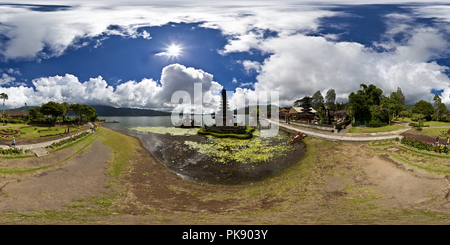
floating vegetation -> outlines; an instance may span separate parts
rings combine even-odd
[[[173,136],[193,135],[197,135],[197,133],[198,129],[194,128],[187,128],[189,129],[184,128],[166,127],[134,127],[129,129],[133,130],[147,132],[149,132],[159,134],[169,134]]]
[[[295,148],[288,139],[275,145],[273,139],[269,140],[263,139],[259,136],[259,132],[256,132],[254,138],[247,140],[242,140],[230,138],[217,138],[209,136],[206,141],[199,143],[191,141],[185,141],[184,144],[190,147],[189,148],[197,151],[210,157],[214,157],[216,161],[226,164],[232,161],[234,161],[245,164],[257,163],[269,161],[275,158],[282,156],[291,151]],[[281,136],[277,136],[275,141],[279,141],[284,138]]]

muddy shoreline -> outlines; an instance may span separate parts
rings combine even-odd
[[[200,143],[204,141],[207,137],[202,135],[180,136],[175,137],[165,134],[161,135],[149,133],[145,135],[129,134],[117,130],[111,129],[115,132],[135,138],[139,141],[140,146],[151,154],[159,164],[163,166],[169,171],[190,182],[211,184],[216,185],[248,185],[280,174],[290,167],[299,163],[305,154],[306,146],[303,142],[298,142],[290,143],[296,145],[294,151],[271,160],[257,163],[241,163],[237,161],[231,161],[225,164],[217,161],[213,157],[202,154],[183,145],[183,142],[188,141]],[[154,139],[155,145],[150,146],[149,142]],[[288,135],[288,132],[282,131],[283,135]],[[147,141],[142,137],[148,137],[151,138]]]

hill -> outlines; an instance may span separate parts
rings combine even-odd
[[[170,112],[166,112],[148,109],[123,108],[117,108],[109,106],[95,105],[91,105],[96,111],[96,113],[100,116],[98,117],[105,116],[170,116],[171,114]]]

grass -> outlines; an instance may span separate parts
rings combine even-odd
[[[404,127],[400,125],[393,124],[391,125],[380,127],[371,128],[367,127],[368,128],[353,127],[347,132],[349,133],[370,133],[383,132],[387,132],[399,130],[404,128]]]
[[[113,161],[109,163],[109,171],[111,176],[118,178],[122,172],[129,162],[131,158],[135,153],[135,150],[140,147],[139,142],[137,139],[118,133],[106,128],[100,128],[104,130],[102,143],[104,143],[110,147],[113,151],[114,156]]]
[[[61,161],[44,166],[36,167],[0,167],[0,175],[18,175],[34,173],[40,170],[45,170],[50,169],[63,163],[67,161],[83,150],[87,148],[91,144],[99,137],[99,134],[95,135],[91,134],[58,149],[52,152],[64,149],[68,147],[79,146],[75,152]],[[8,157],[12,160],[17,157]]]
[[[419,131],[415,130],[417,129],[412,129],[405,132],[407,134],[408,132],[415,133],[419,133],[423,135],[429,136],[434,138],[437,137],[447,137],[447,136],[442,134],[442,131],[449,131],[444,128],[423,128]]]
[[[444,122],[432,121],[428,121],[423,124],[426,124],[430,126],[449,126],[450,128],[450,122]]]
[[[384,149],[381,149],[378,147],[370,149],[362,148],[367,151],[373,153],[378,153],[387,154],[397,161],[402,162],[410,166],[418,168],[426,171],[430,173],[441,174],[450,174],[450,157],[445,154],[433,153],[431,152],[418,150],[401,144],[397,145],[391,144],[393,145],[386,145],[386,147],[392,146],[397,147],[404,151],[388,151]],[[369,146],[373,147],[377,145],[368,144]]]
[[[15,130],[19,130],[19,134],[11,135],[0,135],[0,139],[12,139],[13,136],[16,138],[37,139],[47,139],[52,138],[60,135],[55,134],[64,134],[65,130],[67,127],[66,125],[62,126],[59,125],[50,127],[46,126],[35,126],[31,125],[25,126],[22,125],[20,126],[1,127],[0,130],[5,129]],[[78,132],[85,128],[82,126],[77,126],[73,127],[70,127],[70,133]],[[52,136],[44,136],[46,135],[54,135]]]

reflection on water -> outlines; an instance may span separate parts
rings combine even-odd
[[[305,151],[305,144],[301,141],[291,142],[288,133],[280,130],[277,137],[267,138],[259,137],[259,132],[255,132],[255,136],[249,140],[243,140],[227,138],[221,139],[210,136],[198,135],[191,129],[175,129],[186,134],[173,133],[173,128],[164,130],[161,126],[170,126],[164,123],[164,118],[154,118],[151,124],[147,122],[151,119],[136,119],[132,122],[123,123],[124,119],[113,119],[121,122],[104,124],[107,127],[132,136],[138,137],[143,142],[143,146],[151,152],[160,162],[183,178],[192,181],[214,184],[249,184],[277,174],[299,162]],[[141,131],[131,129],[144,126],[148,129],[137,128]],[[147,121],[145,125],[141,123]]]

